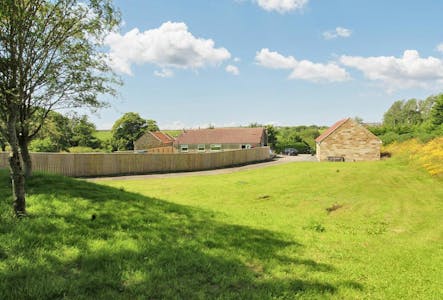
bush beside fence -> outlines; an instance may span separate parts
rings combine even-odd
[[[135,174],[159,173],[206,170],[238,165],[267,160],[270,156],[269,151],[269,147],[261,147],[252,149],[205,153],[167,153],[169,154],[132,153],[31,153],[33,165],[33,169],[37,171],[75,177],[114,176],[112,175]],[[8,153],[0,153],[0,168],[4,168],[8,167]]]

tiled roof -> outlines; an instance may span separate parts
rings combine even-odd
[[[318,137],[317,137],[315,141],[318,143],[322,142],[322,141],[337,129],[342,125],[347,122],[350,118],[346,118],[337,122],[330,127]]]
[[[215,128],[213,129],[208,129],[188,130],[182,133],[176,140],[176,144],[261,144],[262,137],[265,132],[265,128]]]
[[[163,133],[159,131],[155,131],[157,132],[151,132],[152,136],[153,135],[163,143],[165,144],[170,143],[174,141],[174,139],[168,135]]]

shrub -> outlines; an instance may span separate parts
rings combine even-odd
[[[402,156],[413,162],[417,162],[428,171],[431,175],[436,176],[443,176],[443,137],[439,137],[432,140],[424,144],[419,142],[417,139],[408,140],[408,141],[400,143],[394,143],[384,148],[384,150],[390,153],[394,156]]]
[[[58,152],[59,148],[57,144],[48,137],[47,138],[41,139],[36,139],[31,142],[29,146],[29,150],[33,152]]]

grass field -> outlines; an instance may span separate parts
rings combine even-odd
[[[125,181],[106,181],[99,184],[54,176],[37,175],[28,182],[29,217],[18,221],[11,217],[9,180],[5,172],[0,173],[1,212],[0,235],[0,299],[87,299],[91,298],[102,299],[315,299],[443,299],[443,182],[420,169],[400,160],[392,159],[387,161],[367,163],[295,163],[224,175]]]
[[[183,131],[184,130],[160,130],[163,132],[170,135],[171,136],[175,138],[179,136]]]
[[[98,139],[102,141],[107,141],[111,140],[112,136],[111,130],[97,130],[94,134],[94,136]],[[162,132],[166,133],[172,136],[172,137],[176,137],[180,135],[183,131],[184,130],[162,130]]]
[[[111,140],[112,136],[111,130],[96,130],[93,135],[98,139],[103,142]]]

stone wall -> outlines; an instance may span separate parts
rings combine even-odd
[[[345,161],[365,161],[380,160],[380,153],[381,141],[374,135],[361,125],[350,119],[344,123],[319,143],[317,143],[317,157],[319,161],[328,161],[328,157],[343,157]]]
[[[136,141],[134,143],[134,150],[143,150],[162,147],[172,146],[172,142],[169,144],[164,144],[158,139],[150,133],[148,132],[141,137]]]

